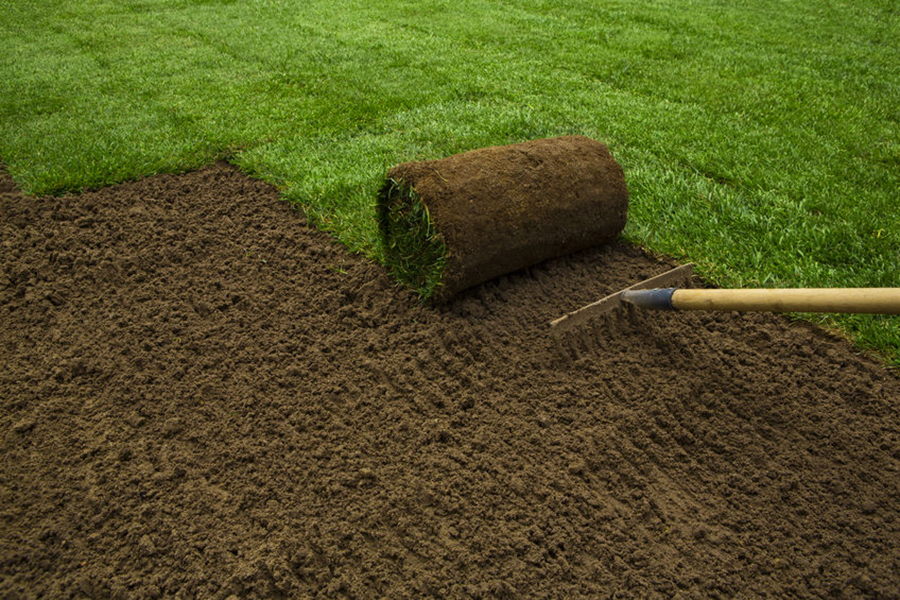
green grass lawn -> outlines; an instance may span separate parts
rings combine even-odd
[[[34,194],[74,191],[166,171],[188,170],[223,156],[253,175],[279,185],[287,198],[302,202],[315,221],[353,249],[380,258],[373,201],[385,169],[402,161],[438,157],[478,147],[564,134],[584,134],[606,142],[624,168],[632,199],[626,238],[654,250],[697,262],[702,275],[722,286],[900,286],[900,10],[894,0],[752,0],[743,4],[718,0],[387,0],[368,2],[341,0],[198,0],[16,1],[0,10],[0,158],[23,189]],[[900,365],[900,317],[817,317],[827,325],[841,327],[863,345],[877,348]]]

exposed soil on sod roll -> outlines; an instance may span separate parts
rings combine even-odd
[[[439,285],[431,298],[441,302],[474,285],[547,259],[568,254],[614,240],[625,226],[628,203],[628,193],[622,168],[614,159],[605,145],[588,137],[572,135],[478,149],[437,160],[404,163],[389,170],[379,198],[379,220],[389,264],[404,262],[418,265],[420,261],[403,253],[403,260],[396,261],[394,245],[398,237],[406,237],[411,228],[404,218],[391,228],[392,204],[420,202],[426,207],[446,254]],[[408,268],[395,269],[403,280]],[[430,271],[430,259],[418,270]],[[422,276],[411,278],[420,288]],[[424,252],[431,260],[433,252]]]
[[[161,176],[71,198],[30,199],[7,190],[0,195],[0,399],[0,499],[0,592],[6,597],[410,597],[581,597],[669,595],[898,596],[900,565],[900,379],[845,343],[805,325],[766,315],[633,314],[595,326],[558,347],[547,333],[549,319],[670,266],[620,244],[558,259],[475,288],[441,309],[419,308],[411,294],[392,284],[381,267],[347,253],[279,200],[276,191],[221,163],[185,176]]]

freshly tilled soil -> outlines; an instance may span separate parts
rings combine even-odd
[[[804,324],[769,315],[621,313],[558,343],[547,332],[550,319],[672,266],[631,247],[614,244],[551,261],[479,286],[440,308],[421,307],[375,264],[346,252],[279,199],[277,191],[222,163],[182,176],[161,176],[66,198],[23,198],[6,179],[0,187],[0,445],[0,593],[4,597],[224,598],[237,597],[461,598],[654,596],[900,597],[900,378],[844,341]]]

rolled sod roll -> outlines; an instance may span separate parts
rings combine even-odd
[[[437,160],[404,163],[389,170],[378,195],[377,214],[387,266],[399,280],[415,288],[424,299],[439,303],[474,285],[554,257],[612,241],[626,225],[628,195],[623,171],[604,144],[584,136],[567,136],[475,150]]]

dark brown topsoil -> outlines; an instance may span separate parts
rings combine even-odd
[[[421,202],[426,205],[448,251],[441,285],[433,299],[443,301],[472,286],[547,259],[565,255],[614,240],[626,224],[628,193],[622,168],[614,159],[605,145],[588,137],[572,135],[479,149],[436,160],[405,163],[392,168],[385,177],[397,180],[414,189]]]
[[[592,327],[557,345],[548,333],[548,320],[669,267],[631,247],[614,245],[559,259],[475,288],[441,309],[424,308],[390,282],[381,267],[349,253],[313,229],[269,187],[220,164],[183,176],[162,176],[68,198],[25,198],[6,187],[0,197],[0,379],[2,455],[0,474],[0,597],[392,597],[417,597],[796,596],[900,596],[900,379],[841,340],[785,318],[761,315],[631,313]]]

